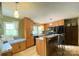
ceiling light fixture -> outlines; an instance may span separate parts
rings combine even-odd
[[[52,24],[53,23],[49,23],[50,27]],[[48,19],[51,21],[52,19],[53,18]]]
[[[16,10],[14,12],[14,16],[15,18],[19,18],[18,6],[17,5],[18,2],[16,2]]]
[[[51,26],[52,24],[53,23],[48,24]]]

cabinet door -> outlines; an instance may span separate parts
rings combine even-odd
[[[40,49],[41,50],[40,40],[36,39],[36,49],[38,54],[40,55],[41,53]]]
[[[26,49],[26,41],[22,42],[20,42],[20,49],[21,51]]]
[[[78,45],[78,22],[77,18],[73,18],[75,19],[71,20],[72,25],[71,29],[72,31],[72,35],[73,39],[72,40],[72,45]]]
[[[72,44],[71,40],[72,42],[72,36],[71,25],[71,21],[69,20],[65,20],[65,44],[70,45]]]
[[[46,55],[45,54],[45,44],[44,40],[41,40],[37,39],[36,42],[36,49],[38,54],[42,56]]]
[[[32,30],[33,24],[29,19],[28,23],[29,27],[28,28],[28,39],[27,44],[29,48],[30,46],[34,45],[34,39],[32,35]]]
[[[64,25],[64,20],[62,20],[58,22],[58,26],[60,26]]]
[[[16,43],[12,45],[12,52],[13,54],[19,52],[20,50],[19,43]]]
[[[77,26],[73,26],[72,29],[72,39],[73,37],[72,41],[72,45],[78,45],[78,27]]]
[[[77,18],[73,18],[75,19],[70,19],[65,21],[65,43],[69,45],[78,45],[78,27]]]
[[[71,40],[72,42],[72,36],[71,32],[72,34],[71,29],[70,27],[65,27],[65,44],[70,45],[72,44]]]
[[[34,38],[35,37],[31,36],[30,43],[31,46],[35,45],[34,44]]]
[[[32,35],[32,29],[33,23],[30,19],[26,17],[25,19],[24,17],[24,34],[25,32],[24,37],[26,40],[26,46],[28,47],[32,46],[33,42]]]
[[[26,44],[27,49],[29,46],[30,48],[30,39],[27,39]]]
[[[27,37],[26,44],[27,48],[30,47],[30,36],[28,32],[27,36],[29,37]]]
[[[40,46],[41,50],[40,48],[41,52],[40,50],[42,56],[46,55],[45,54],[45,44],[44,40],[40,40]]]

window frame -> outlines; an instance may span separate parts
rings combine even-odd
[[[7,36],[18,36],[19,35],[18,31],[19,25],[18,21],[10,21],[2,23],[5,25],[3,25],[4,27],[4,35]],[[6,35],[6,23],[15,23],[17,32],[17,35]]]

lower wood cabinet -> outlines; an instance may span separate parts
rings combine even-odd
[[[27,39],[26,44],[27,49],[28,48],[34,45],[34,38],[31,36],[28,37],[31,39]]]
[[[9,52],[5,52],[0,55],[1,56],[12,56],[12,51],[7,51]]]
[[[19,52],[20,51],[19,47],[19,43],[14,43],[16,44],[12,44],[12,52],[13,54]]]
[[[57,44],[58,38],[58,36],[54,36],[56,37],[47,38],[47,43],[46,47],[47,51],[45,52],[47,52],[47,56],[56,56],[57,55],[58,45],[57,47],[58,42]]]
[[[26,42],[21,42],[20,45],[20,51],[27,49],[26,48]]]
[[[36,39],[36,47],[37,53],[41,56],[45,56],[46,54],[46,49],[45,44],[45,40]]]
[[[26,45],[27,48],[31,47],[30,46],[30,40],[27,40]]]
[[[44,37],[43,40],[41,38],[37,38],[36,41],[36,50],[38,54],[38,55],[43,56],[55,56],[57,53],[58,48],[57,45],[53,44],[56,42],[58,38],[58,36],[56,36],[54,37],[48,38]]]
[[[32,35],[30,41],[30,46],[33,46],[34,44],[34,37]]]
[[[20,42],[18,43],[12,44],[12,52],[13,54],[21,51],[26,49],[26,41],[22,41],[24,42]]]

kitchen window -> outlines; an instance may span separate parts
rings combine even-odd
[[[4,25],[4,35],[9,36],[17,36],[18,34],[18,22],[5,22]]]
[[[33,26],[33,35],[39,35],[43,33],[44,29],[44,27],[42,26]]]
[[[38,26],[34,25],[33,28],[33,33],[32,31],[33,35],[37,35],[38,33]]]

